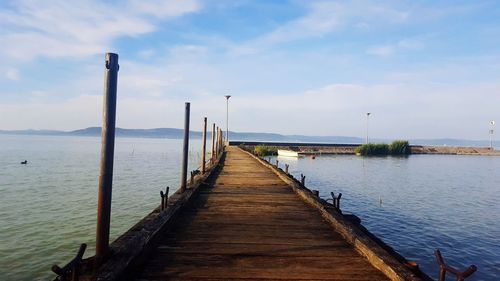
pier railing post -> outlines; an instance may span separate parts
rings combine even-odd
[[[105,62],[104,94],[103,107],[103,118],[100,163],[99,183],[98,194],[97,218],[96,237],[96,261],[99,263],[108,251],[109,245],[110,219],[111,215],[112,180],[113,176],[114,151],[116,116],[117,86],[117,79],[119,67],[118,60],[118,55],[113,53],[106,53]]]
[[[224,140],[223,142],[224,136],[222,128],[220,128],[220,144],[219,148],[220,150],[220,154],[222,154],[224,145]]]
[[[219,134],[219,129],[217,125],[216,129],[215,142],[215,159],[213,160],[217,159],[217,158],[219,154],[219,140],[218,142]]]
[[[215,160],[215,123],[213,123],[212,128],[212,133],[211,138],[212,136],[211,149],[211,156],[212,164]]]
[[[222,130],[220,127],[218,130],[218,155],[220,155],[222,150],[221,142],[222,134]]]
[[[180,190],[183,192],[186,190],[187,180],[188,158],[189,142],[189,134],[190,112],[190,103],[186,101],[185,106],[185,112],[184,133],[183,150],[182,161],[181,182]]]
[[[201,173],[204,174],[205,174],[205,170],[206,166],[205,167],[206,155],[206,142],[207,124],[207,117],[204,117],[203,131],[202,142],[203,140],[202,147],[202,169]]]

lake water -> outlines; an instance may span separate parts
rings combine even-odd
[[[447,262],[461,271],[471,264],[478,266],[478,272],[466,280],[500,280],[500,157],[481,156],[431,155],[414,155],[407,157],[376,157],[342,156],[338,155],[299,159],[279,157],[281,168],[287,162],[290,166],[289,171],[298,179],[302,172],[306,177],[306,187],[320,190],[320,196],[330,199],[330,192],[342,192],[341,207],[344,212],[356,214],[362,219],[362,224],[408,259],[417,261],[421,269],[432,277],[437,279],[438,269],[434,255],[434,249],[439,248]]]
[[[417,261],[423,270],[433,277],[437,277],[437,269],[433,254],[434,248],[440,248],[448,263],[463,268],[474,262],[480,270],[470,280],[499,280],[500,272],[500,158],[494,157],[468,156],[416,155],[406,158],[365,158],[354,156],[322,156],[315,159],[305,158],[298,159],[280,158],[280,163],[289,163],[291,172],[297,176],[303,172],[306,176],[306,186],[320,190],[322,196],[327,197],[330,191],[343,193],[342,210],[359,215],[365,226],[409,259]],[[64,264],[72,258],[81,243],[88,243],[87,255],[93,255],[94,251],[100,139],[91,137],[0,136],[0,280],[47,280],[54,276],[49,270],[53,263]],[[168,185],[174,189],[179,187],[182,140],[118,138],[116,142],[111,231],[111,240],[115,239],[157,206],[160,202],[159,191]],[[201,141],[191,140],[190,171],[199,164]],[[29,165],[20,165],[19,161],[29,160]]]
[[[88,243],[87,256],[95,253],[95,234],[100,145],[100,138],[85,137],[12,136],[0,134],[0,280],[47,280],[55,276],[49,271],[53,263],[63,265],[73,258],[80,244]],[[110,237],[112,241],[160,204],[159,192],[169,185],[173,193],[180,184],[180,169],[182,140],[117,138],[115,146],[115,155],[111,228]],[[192,140],[189,161],[190,170],[194,170],[199,164],[201,157],[201,140]],[[20,161],[27,159],[29,165],[20,165]]]

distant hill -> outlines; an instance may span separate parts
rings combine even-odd
[[[363,143],[364,139],[359,137],[337,136],[316,136],[294,135],[285,135],[273,133],[239,132],[234,132],[230,131],[230,139],[242,141],[264,141],[287,142],[306,142],[356,144]],[[117,137],[159,138],[178,139],[183,139],[183,129],[171,128],[135,129],[116,128],[116,133]],[[90,136],[99,137],[101,134],[101,127],[90,127],[88,128],[71,131],[43,130],[0,130],[0,134],[37,135],[64,136]],[[489,141],[483,140],[467,140],[459,139],[444,138],[440,139],[411,139],[410,143],[414,145],[459,146],[480,146],[485,147],[489,146]],[[201,138],[202,133],[198,131],[190,131],[190,138]],[[372,142],[388,142],[393,141],[388,139],[373,139]],[[500,142],[495,142],[494,146],[499,148]],[[208,131],[208,138],[211,138],[211,133]]]

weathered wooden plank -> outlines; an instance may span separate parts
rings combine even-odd
[[[350,246],[344,241],[328,241],[323,244],[313,245],[297,245],[269,244],[261,243],[257,244],[239,243],[198,243],[190,241],[159,245],[157,249],[159,255],[166,254],[174,254],[178,253],[189,254],[202,254],[225,255],[240,255],[277,256],[284,257],[291,256],[314,257],[344,257],[359,256],[357,253],[353,252]]]
[[[288,257],[250,256],[228,255],[205,255],[183,254],[158,256],[158,258],[150,261],[143,276],[152,277],[156,276],[161,278],[170,277],[198,278],[202,277],[207,278],[216,278],[227,279],[230,275],[231,279],[244,278],[276,278],[288,280],[293,279],[298,279],[317,278],[339,280],[386,280],[386,277],[372,267],[365,267],[366,260],[359,256],[347,258],[343,257],[330,257],[326,258],[310,257]],[[164,264],[170,265],[164,268]]]

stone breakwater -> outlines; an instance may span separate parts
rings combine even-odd
[[[439,154],[462,155],[483,155],[500,156],[500,150],[492,150],[488,148],[482,147],[464,147],[442,146],[412,146],[411,148],[412,154]]]
[[[318,155],[325,154],[341,154],[350,155],[355,154],[355,150],[360,144],[331,144],[293,143],[284,143],[262,142],[231,142],[231,145],[243,145],[249,149],[253,149],[256,145],[264,145],[274,147],[278,149],[292,150],[300,152],[304,154]],[[500,156],[500,150],[492,150],[486,147],[467,147],[445,146],[431,146],[411,145],[411,154],[424,154],[459,155],[477,155],[496,156]]]

